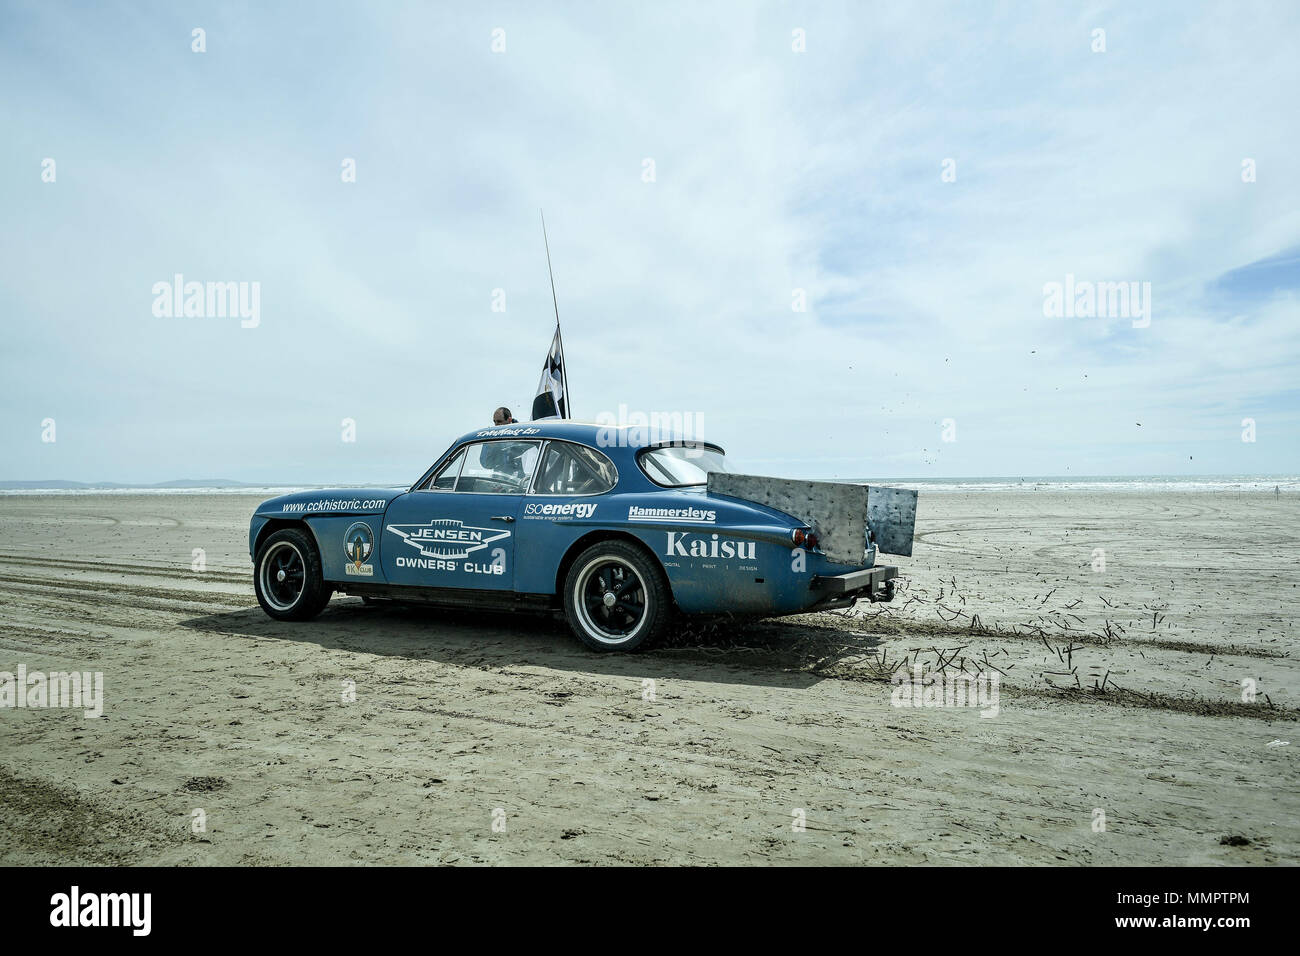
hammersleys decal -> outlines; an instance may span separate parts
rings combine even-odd
[[[406,544],[416,549],[424,557],[442,559],[463,559],[487,547],[494,542],[510,536],[511,531],[468,526],[457,519],[434,519],[424,524],[389,525],[387,529],[401,537]]]
[[[703,524],[713,524],[716,520],[716,511],[700,509],[692,507],[678,508],[655,508],[636,506],[629,506],[628,521],[663,522]]]

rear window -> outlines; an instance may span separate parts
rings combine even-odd
[[[640,453],[638,461],[644,473],[655,483],[667,487],[676,487],[706,484],[708,472],[727,472],[723,450],[717,447],[699,444],[676,444],[647,449]]]

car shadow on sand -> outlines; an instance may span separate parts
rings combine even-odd
[[[366,606],[359,599],[335,598],[320,616],[308,622],[282,622],[271,619],[259,608],[222,612],[183,620],[180,625],[194,630],[257,639],[314,643],[322,648],[494,669],[529,666],[624,677],[669,679],[806,689],[828,678],[825,672],[845,661],[874,653],[881,639],[843,628],[807,625],[796,620],[706,621],[675,629],[661,646],[649,651],[627,654],[593,652],[585,648],[560,620],[543,615],[458,610],[390,604]]]

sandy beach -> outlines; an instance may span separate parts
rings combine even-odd
[[[244,495],[0,495],[0,670],[103,672],[104,717],[67,709],[0,709],[0,859],[4,864],[685,864],[1294,864],[1300,861],[1300,671],[1295,620],[1300,549],[1295,497],[1266,494],[1019,492],[922,495],[915,557],[897,560],[905,579],[895,603],[676,635],[668,647],[632,656],[593,655],[551,619],[375,606],[340,597],[314,622],[271,621],[254,601],[245,534],[257,498]],[[1001,675],[996,717],[971,707],[894,707],[891,673],[918,665]]]

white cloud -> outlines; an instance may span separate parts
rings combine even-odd
[[[1062,12],[1029,7],[992,15],[979,7],[739,6],[542,10],[526,5],[479,14],[415,6],[301,19],[258,8],[235,16],[210,7],[207,55],[188,53],[188,27],[205,12],[88,13],[73,21],[41,6],[14,13],[0,36],[0,82],[31,93],[0,105],[16,143],[0,171],[14,195],[0,238],[0,298],[15,344],[0,360],[12,393],[0,433],[11,450],[1,477],[157,480],[192,474],[311,481],[403,479],[418,473],[448,438],[485,421],[498,403],[527,410],[553,321],[536,208],[546,208],[577,413],[630,407],[697,412],[734,455],[789,474],[894,475],[1243,470],[1235,432],[1215,437],[1250,407],[1273,429],[1296,418],[1293,372],[1300,346],[1293,296],[1220,315],[1202,291],[1219,274],[1300,243],[1300,187],[1288,172],[1300,143],[1294,112],[1296,12],[1284,5],[1244,15],[1171,6]],[[261,280],[264,318],[259,330],[151,319],[149,285],[179,270],[192,278]],[[1071,273],[1082,279],[1151,281],[1157,306],[1151,327],[1042,317],[1042,286]],[[1300,450],[1277,443],[1248,470],[1297,470]],[[36,424],[56,404],[61,418],[58,462],[39,444]],[[59,157],[60,182],[43,186],[26,155]],[[341,416],[358,419],[358,445],[337,441]],[[1241,157],[1259,161],[1259,182],[1240,183]],[[940,421],[957,418],[959,442],[939,443]],[[1089,52],[1092,26],[1107,28],[1108,52]],[[339,183],[342,157],[357,158],[358,182]],[[808,53],[790,52],[792,27],[807,29]],[[490,53],[492,27],[507,29],[507,53]],[[792,289],[808,290],[809,312],[790,311]],[[508,312],[490,312],[492,289],[506,289]],[[957,182],[939,179],[947,157],[957,160]],[[640,180],[644,158],[655,159],[657,182]]]

